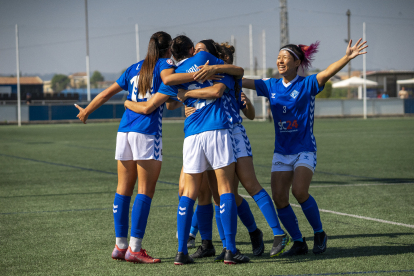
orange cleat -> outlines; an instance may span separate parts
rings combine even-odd
[[[112,253],[112,258],[116,260],[125,260],[125,255],[127,251],[127,249],[120,249],[116,244],[115,247]]]
[[[162,260],[158,259],[152,257],[147,254],[146,250],[141,248],[140,252],[133,252],[129,246],[128,249],[125,255],[125,260],[129,262],[138,263],[160,263],[161,261]]]

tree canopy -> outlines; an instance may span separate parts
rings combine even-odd
[[[91,86],[94,86],[92,87],[97,88],[97,83],[103,81],[104,81],[104,77],[102,75],[99,71],[94,71],[90,79]]]
[[[70,80],[68,77],[68,76],[61,74],[55,74],[52,79],[51,81],[51,85],[52,89],[54,92],[59,93],[67,87],[70,82]]]

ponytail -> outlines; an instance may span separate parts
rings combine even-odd
[[[157,32],[152,35],[149,42],[147,54],[144,60],[139,74],[138,89],[139,92],[144,98],[148,90],[149,92],[152,88],[153,72],[156,64],[159,58],[165,54],[168,50],[171,42],[171,36],[164,32]]]
[[[307,70],[311,65],[313,58],[314,54],[318,52],[318,49],[320,42],[318,41],[317,41],[309,46],[300,44],[299,45],[289,44],[284,46],[279,50],[285,50],[289,52],[295,60],[300,60],[301,62],[300,66],[301,66],[303,70]]]

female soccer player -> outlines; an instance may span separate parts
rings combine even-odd
[[[151,258],[141,246],[142,240],[144,235],[151,204],[161,167],[162,155],[161,121],[164,104],[143,115],[128,110],[124,113],[118,129],[115,158],[118,162],[118,184],[113,206],[114,221],[116,240],[116,244],[112,254],[112,259],[123,260],[138,263],[158,263],[161,259]],[[170,84],[175,84],[193,80],[193,74],[174,74],[174,68],[173,61],[168,58],[172,55],[169,47],[171,40],[170,35],[164,32],[157,32],[151,36],[147,54],[144,60],[130,66],[115,83],[95,97],[91,103],[84,109],[76,105],[79,110],[78,118],[85,123],[89,115],[114,95],[123,90],[129,91],[128,99],[135,102],[144,102],[151,98],[163,81]],[[130,202],[137,177],[138,179],[138,192],[133,205],[131,217],[131,232],[129,246],[127,240]]]
[[[235,160],[232,148],[229,118],[225,112],[226,104],[223,99],[207,100],[190,98],[185,101],[185,105],[197,108],[195,113],[186,119],[184,128],[185,136],[183,151],[183,158],[185,178],[185,185],[183,195],[180,199],[177,214],[177,222],[179,246],[174,263],[178,265],[192,263],[193,259],[188,255],[187,244],[193,212],[193,206],[197,197],[203,172],[210,167],[214,169],[217,179],[221,205],[221,218],[226,238],[227,249],[224,263],[231,264],[248,262],[249,258],[243,255],[236,249],[235,240],[237,229],[237,208],[232,190],[232,184],[234,176]],[[199,66],[204,65],[208,59],[211,64],[223,64],[223,61],[205,52],[201,52],[193,57],[194,45],[187,36],[178,36],[173,41],[171,48],[174,57],[178,62],[176,72],[196,72]],[[217,93],[222,93],[228,88],[233,86],[232,78],[226,76],[221,80],[214,82],[208,81],[203,83],[194,81],[179,86],[184,89],[199,88],[213,86]],[[151,103],[156,107],[164,102],[171,96],[175,98],[178,92],[177,87],[162,85]],[[126,102],[126,108],[139,107],[135,111],[145,108],[145,104]]]
[[[236,167],[236,180],[233,184],[239,216],[248,229],[252,241],[253,251],[254,255],[259,256],[264,252],[263,233],[257,227],[247,201],[237,194],[239,179],[244,187],[257,203],[259,207],[273,231],[274,237],[274,241],[270,256],[273,257],[277,256],[283,252],[285,247],[289,242],[289,238],[280,227],[279,223],[273,203],[267,192],[262,188],[257,179],[254,170],[250,143],[245,130],[242,124],[242,119],[239,115],[240,108],[249,119],[254,119],[255,115],[254,107],[245,95],[241,93],[240,86],[236,85],[230,92],[222,96],[230,103],[229,111],[232,115],[232,122],[234,123],[232,129],[234,152],[237,160]],[[205,98],[213,98],[217,97],[209,86],[205,88],[187,91],[183,90],[178,95],[179,99],[184,100],[188,97]],[[221,54],[221,58],[229,64],[233,64],[234,47],[224,43],[219,46]],[[213,193],[218,190],[215,185],[214,176],[209,178]],[[196,50],[207,51],[213,46],[207,47],[198,46],[200,43],[196,45]],[[223,260],[225,249],[216,259],[216,261]],[[220,223],[217,223],[220,236],[223,240]],[[217,219],[220,215],[216,207],[216,221],[221,222]],[[207,72],[209,65],[204,65],[202,69]],[[216,206],[221,204],[217,201],[218,197],[215,196]],[[247,102],[247,105],[243,105],[242,98]],[[210,43],[203,42],[208,46]],[[198,248],[201,254],[202,249]],[[225,247],[225,241],[222,246]]]
[[[279,218],[293,239],[294,243],[290,250],[282,255],[287,256],[307,254],[308,250],[306,242],[299,229],[296,217],[289,203],[289,192],[291,185],[293,195],[300,204],[305,215],[314,231],[314,242],[313,253],[318,254],[325,252],[327,244],[327,235],[323,230],[318,207],[315,200],[309,193],[309,187],[316,165],[316,144],[313,129],[315,101],[315,96],[323,90],[325,83],[348,63],[352,59],[367,52],[360,52],[367,47],[366,42],[361,43],[361,38],[355,45],[351,46],[352,40],[350,40],[344,57],[330,65],[323,71],[317,74],[306,77],[297,76],[298,67],[308,68],[312,59],[312,55],[317,51],[318,42],[310,46],[289,44],[281,48],[277,60],[278,72],[284,77],[280,79],[243,80],[243,87],[257,90],[258,96],[263,96],[269,99],[273,116],[276,135],[271,178],[272,196],[278,211]]]

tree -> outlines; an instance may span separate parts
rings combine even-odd
[[[330,98],[332,94],[332,82],[328,81],[325,85],[324,89],[315,97],[317,98]]]
[[[104,81],[104,77],[102,75],[99,71],[94,71],[92,77],[90,78],[90,82],[93,87],[96,88],[97,88],[97,83],[103,81]]]
[[[67,87],[70,82],[70,80],[66,75],[60,74],[55,74],[52,79],[51,82],[51,86],[53,91],[57,93],[59,93]]]
[[[273,74],[273,68],[268,68],[266,73],[266,77],[268,78],[272,78]]]

